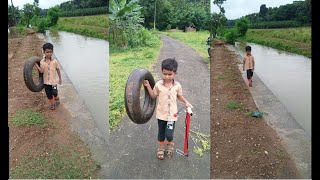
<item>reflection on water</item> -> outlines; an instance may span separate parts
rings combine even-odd
[[[66,32],[58,31],[57,32],[51,31],[47,31],[45,35],[46,40],[54,45],[54,53],[59,61],[64,70],[80,95],[84,100],[90,111],[99,129],[104,134],[102,135],[107,136],[109,132],[108,109],[108,83],[109,46],[107,41],[99,39],[84,37],[84,36]]]
[[[255,68],[255,72],[266,85],[287,108],[296,120],[306,131],[311,136],[311,59],[303,56],[283,51],[252,43],[236,43],[235,47],[241,55],[245,55],[245,46],[249,44],[252,48],[252,54],[255,58],[256,65]]]

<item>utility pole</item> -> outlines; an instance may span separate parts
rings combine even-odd
[[[155,4],[154,17],[154,29],[155,31],[155,27],[156,17],[156,4],[157,0],[155,0]]]

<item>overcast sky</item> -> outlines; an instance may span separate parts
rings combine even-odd
[[[39,0],[39,7],[42,9],[47,9],[54,6],[62,3],[63,2],[69,1],[67,0]],[[12,0],[14,6],[19,6],[19,9],[22,9],[24,4],[28,3],[33,4],[34,0]],[[11,5],[11,0],[8,0],[8,4]]]
[[[252,13],[256,13],[260,11],[260,6],[265,3],[267,8],[272,7],[278,7],[281,5],[290,4],[295,0],[227,0],[223,3],[222,7],[224,7],[225,11],[225,15],[227,19],[236,19],[241,17]],[[214,12],[219,12],[219,8],[216,6],[212,4],[213,0],[211,0],[211,13]]]

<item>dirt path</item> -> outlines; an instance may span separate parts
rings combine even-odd
[[[301,178],[296,167],[296,165],[291,157],[283,146],[282,140],[277,134],[275,130],[269,126],[263,118],[254,118],[246,115],[247,112],[258,110],[245,82],[238,68],[238,57],[222,45],[215,45],[212,52],[211,67],[211,132],[212,139],[211,164],[211,178],[273,178],[277,179],[294,178]],[[241,107],[235,109],[227,108],[226,105],[230,105],[232,101]]]
[[[77,153],[80,156],[86,156],[80,163],[86,162],[90,165],[94,166],[88,148],[82,143],[77,135],[71,132],[69,124],[72,115],[64,108],[63,99],[61,100],[62,104],[54,111],[50,110],[44,91],[35,93],[30,91],[26,86],[23,79],[23,67],[25,62],[29,57],[34,56],[42,57],[42,50],[43,40],[39,39],[36,35],[32,33],[24,37],[18,38],[8,39],[8,113],[9,117],[8,121],[9,127],[9,171],[10,177],[14,171],[14,177],[10,178],[44,178],[48,177],[53,178],[61,178],[65,176],[50,176],[49,172],[54,174],[58,171],[50,172],[51,163],[48,162],[38,177],[35,177],[28,173],[30,169],[20,172],[15,171],[16,168],[23,167],[28,167],[29,164],[40,158],[51,159],[53,155],[60,154],[58,155],[67,156],[63,150],[65,148]],[[29,108],[45,117],[49,121],[48,125],[44,128],[34,126],[28,127],[19,127],[15,126],[11,123],[11,119],[18,110]],[[79,167],[84,171],[90,169],[87,165]],[[83,175],[82,178],[89,178],[89,176]],[[31,167],[35,169],[41,169],[41,167]]]
[[[156,159],[156,149],[158,148],[157,135],[157,122],[155,116],[147,123],[140,125],[134,124],[126,116],[118,129],[110,134],[110,150],[109,157],[103,166],[100,175],[103,178],[142,178],[146,179],[150,178],[196,178],[209,179],[210,175],[210,159],[209,152],[205,152],[202,158],[199,155],[193,152],[193,148],[194,144],[189,139],[189,156],[185,157],[181,156],[176,153],[174,159],[166,159],[162,161]],[[210,83],[208,66],[196,51],[180,42],[166,36],[162,36],[163,44],[158,60],[155,64],[153,74],[161,78],[161,68],[160,63],[164,58],[175,57],[179,64],[176,80],[181,83],[185,97],[192,103],[195,108],[193,110],[195,115],[191,117],[191,129],[196,130],[200,125],[201,133],[209,134],[210,130],[209,124],[210,120],[209,83]],[[185,115],[183,112],[176,125],[174,139],[176,148],[182,149],[184,140],[184,121]],[[179,103],[179,107],[183,104]]]

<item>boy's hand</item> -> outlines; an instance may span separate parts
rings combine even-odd
[[[58,84],[61,85],[62,81],[60,78]]]
[[[187,101],[185,105],[188,107],[193,108],[193,106],[188,102]]]
[[[35,65],[38,70],[40,68],[38,64],[36,63],[35,63],[34,67]]]
[[[148,80],[144,80],[144,86],[149,87],[150,85]]]

